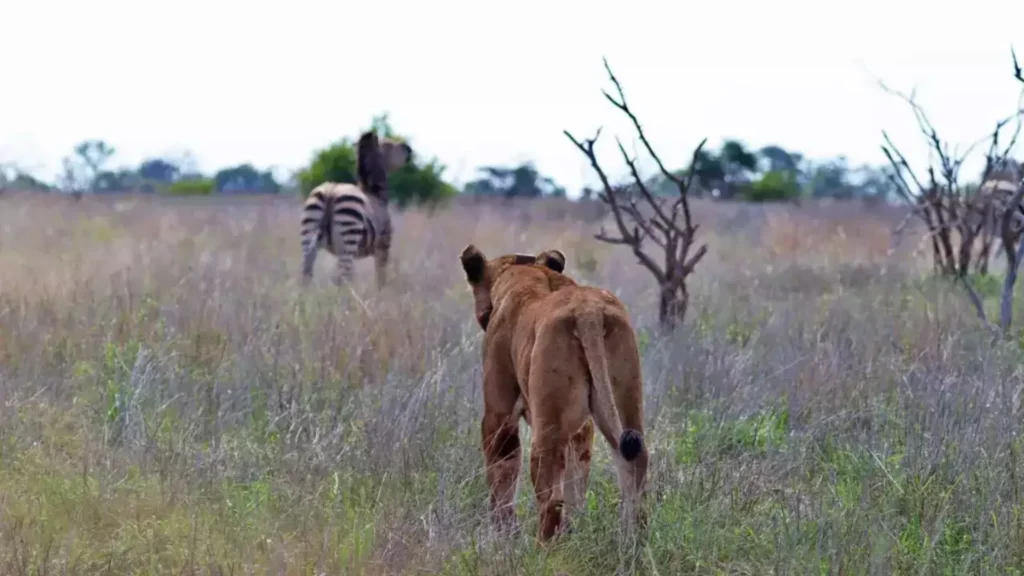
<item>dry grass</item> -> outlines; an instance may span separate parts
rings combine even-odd
[[[712,253],[698,271],[687,326],[671,340],[652,337],[655,295],[648,278],[626,251],[591,240],[597,224],[578,207],[556,202],[502,208],[463,205],[432,215],[410,211],[399,218],[393,285],[380,296],[372,289],[372,263],[360,262],[355,293],[337,291],[327,282],[328,259],[322,256],[312,291],[299,293],[298,203],[289,199],[135,199],[70,201],[52,197],[5,196],[0,202],[0,572],[10,574],[83,573],[350,574],[612,574],[618,569],[641,574],[1022,574],[1024,543],[1019,397],[1021,352],[1016,345],[992,346],[957,291],[921,277],[927,267],[910,243],[891,251],[889,232],[899,215],[834,206],[773,208],[700,204],[696,208]],[[479,334],[456,255],[471,240],[488,253],[560,248],[569,256],[568,274],[612,289],[624,299],[641,333],[654,495],[651,535],[640,547],[621,541],[616,531],[615,486],[606,446],[599,446],[587,512],[564,544],[543,550],[529,537],[497,541],[488,534],[479,438]],[[529,480],[520,487],[520,516],[529,535],[536,527]]]

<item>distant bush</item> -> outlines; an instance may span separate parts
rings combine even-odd
[[[300,193],[305,197],[316,186],[326,181],[356,183],[356,155],[352,143],[347,137],[329,146],[316,152],[309,166],[298,171],[296,175],[299,185]]]
[[[208,178],[202,178],[200,179],[186,179],[176,181],[167,186],[166,192],[171,195],[189,196],[210,195],[214,193],[215,189],[215,184],[213,180]]]
[[[28,174],[21,172],[16,172],[13,178],[8,179],[5,181],[0,181],[0,188],[4,188],[8,190],[49,192],[56,191],[55,187],[49,185]]]
[[[389,191],[391,199],[400,206],[415,205],[437,205],[453,197],[458,192],[456,188],[443,180],[442,175],[445,168],[435,158],[421,166],[408,165],[392,174],[389,180]]]
[[[753,202],[787,201],[796,199],[801,195],[801,191],[793,173],[789,171],[776,170],[768,172],[758,180],[752,183],[745,192],[746,200]]]
[[[255,193],[278,193],[281,187],[270,170],[261,171],[247,163],[217,171],[213,178],[215,189],[218,193],[232,192]]]

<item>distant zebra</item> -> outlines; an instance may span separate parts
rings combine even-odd
[[[302,281],[305,285],[311,280],[315,261],[321,246],[337,257],[337,270],[333,280],[336,285],[351,282],[355,260],[373,255],[375,262],[378,289],[384,285],[393,231],[388,206],[387,176],[411,161],[412,151],[408,144],[385,138],[381,142],[372,130],[362,134],[357,144],[357,184],[324,182],[312,190],[303,206],[301,225],[301,242],[303,254]]]
[[[1024,165],[1019,165],[1011,161],[1006,163],[1005,169],[995,171],[979,186],[976,196],[982,203],[988,204],[991,208],[987,213],[985,225],[989,228],[994,239],[1001,245],[1003,254],[1008,262],[1012,261],[1012,255],[1021,235],[1024,231],[1024,204],[1019,203],[1013,207],[1008,205],[1024,182]],[[1008,208],[1013,211],[1008,220],[1010,230],[1003,230],[1003,216]],[[1007,239],[1011,240],[1011,244],[1005,244]]]

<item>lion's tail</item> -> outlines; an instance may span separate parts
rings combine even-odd
[[[627,462],[633,460],[643,451],[643,437],[639,431],[623,427],[618,411],[609,375],[608,362],[604,340],[604,312],[598,309],[576,312],[576,330],[584,351],[592,382],[591,397],[591,411],[598,427],[602,433]]]

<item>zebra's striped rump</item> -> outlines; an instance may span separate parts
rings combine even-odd
[[[385,205],[379,200],[366,194],[357,186],[350,184],[328,182],[320,185],[311,192],[304,205],[301,226],[301,242],[305,259],[303,269],[304,276],[312,275],[312,263],[319,248],[324,248],[338,258],[342,280],[351,277],[352,261],[370,256],[389,246],[390,218]]]
[[[378,225],[375,221],[381,216],[372,204],[371,200],[356,186],[348,184],[337,184],[329,183],[316,188],[305,202],[301,230],[304,247],[314,243],[336,255],[346,253],[361,258],[371,254],[376,243],[378,235]]]

